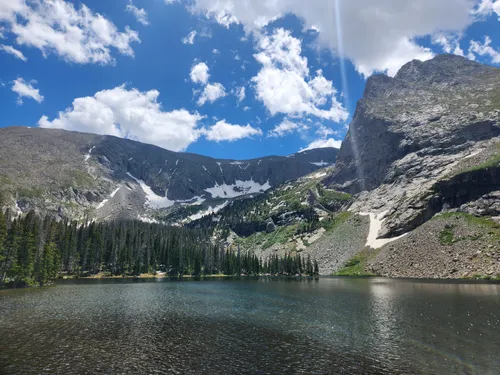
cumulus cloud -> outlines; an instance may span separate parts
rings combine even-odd
[[[23,104],[23,98],[30,98],[40,103],[45,99],[40,93],[39,89],[34,88],[32,84],[36,84],[36,81],[31,81],[31,83],[27,82],[22,78],[19,78],[13,81],[12,90],[14,92],[18,95],[18,104],[21,105]]]
[[[212,54],[220,54],[220,51],[217,49],[215,48],[212,50]]]
[[[276,125],[273,129],[268,132],[268,136],[271,137],[282,137],[288,134],[290,134],[300,129],[304,129],[307,128],[304,124],[300,123],[293,122],[288,119],[284,119],[280,124]]]
[[[221,98],[226,96],[227,94],[223,85],[219,83],[212,83],[214,84],[208,83],[204,88],[202,93],[199,98],[197,102],[198,105],[201,106],[208,102],[212,103]]]
[[[26,58],[22,52],[11,46],[7,45],[0,45],[0,50],[1,50],[14,56],[19,59],[24,60],[22,61],[27,62],[28,59]]]
[[[147,13],[144,9],[140,9],[133,5],[132,1],[126,6],[126,10],[134,15],[138,22],[146,26],[147,25],[149,24]]]
[[[491,62],[496,64],[500,64],[500,51],[494,49],[491,45],[491,39],[489,36],[485,36],[483,43],[477,41],[471,40],[469,49],[469,53],[468,57],[475,60],[475,55],[477,55],[490,58]]]
[[[200,84],[204,86],[198,99],[197,104],[201,106],[208,102],[212,103],[220,98],[225,97],[227,94],[223,85],[219,83],[208,83],[210,77],[209,70],[208,66],[203,61],[192,66],[190,76],[192,82]],[[199,93],[201,91],[196,89],[195,93]]]
[[[326,148],[331,147],[339,149],[341,147],[342,141],[340,140],[336,140],[332,138],[327,138],[329,139],[321,139],[314,141],[311,143],[306,147],[301,149],[299,152],[301,152],[313,149],[320,148]]]
[[[206,63],[202,62],[199,63],[194,65],[193,65],[191,69],[190,76],[192,82],[195,83],[204,84],[208,83],[208,80],[210,76],[209,71],[209,69]]]
[[[187,36],[182,39],[182,43],[185,44],[194,44],[195,38],[197,34],[197,31],[193,30]]]
[[[25,0],[11,0],[0,2],[0,23],[4,23],[8,31],[14,35],[16,44],[37,48],[46,56],[50,54],[55,54],[67,61],[80,64],[95,63],[104,65],[116,62],[110,53],[112,48],[124,55],[133,56],[134,52],[131,46],[132,42],[140,42],[137,32],[126,27],[124,32],[120,32],[114,24],[99,13],[95,13],[83,3],[78,10],[72,3],[61,0],[39,0],[26,2]]]
[[[323,77],[321,69],[317,71],[315,76],[311,79],[307,58],[301,55],[301,41],[291,35],[289,31],[279,28],[270,36],[261,36],[258,45],[259,53],[255,54],[256,60],[262,64],[262,68],[252,80],[256,84],[257,97],[265,105],[272,115],[279,113],[290,115],[312,115],[337,122],[347,119],[348,113],[336,99],[337,90],[333,86],[332,82]],[[331,108],[323,108],[328,104]]]
[[[235,141],[241,139],[255,136],[262,135],[262,130],[258,128],[254,128],[248,124],[245,126],[228,124],[225,120],[221,120],[207,130],[203,131],[205,135],[208,140],[220,142],[221,141]]]
[[[113,135],[119,137],[128,138],[152,144],[175,151],[184,151],[188,146],[199,138],[202,133],[197,124],[203,117],[197,113],[191,113],[184,109],[165,112],[158,100],[160,93],[156,90],[142,92],[134,88],[130,89],[123,85],[112,89],[100,91],[93,96],[76,98],[73,102],[71,107],[62,112],[53,120],[49,120],[47,116],[43,116],[38,123],[40,127],[49,128],[58,128],[76,131]]]
[[[431,51],[417,44],[416,38],[443,32],[456,33],[463,30],[474,21],[474,12],[477,8],[475,0],[419,0],[417,4],[412,1],[390,0],[351,0],[347,1],[325,0],[294,0],[280,1],[258,0],[247,1],[233,0],[194,0],[193,12],[202,14],[227,27],[233,23],[242,24],[247,33],[258,31],[274,20],[288,14],[294,14],[303,21],[306,28],[312,25],[319,31],[317,38],[320,46],[331,50],[338,56],[350,59],[361,74],[367,76],[376,71],[387,72],[393,76],[404,63],[413,59],[425,60],[432,57]],[[500,1],[490,1],[494,7],[500,7]]]

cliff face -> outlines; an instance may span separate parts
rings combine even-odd
[[[474,206],[476,201],[484,202],[485,196],[500,190],[499,173],[472,171],[493,167],[500,149],[496,146],[500,139],[500,69],[487,66],[453,55],[440,55],[426,62],[412,61],[403,66],[394,79],[383,75],[374,76],[368,79],[364,95],[358,105],[347,136],[340,150],[334,170],[326,182],[330,187],[359,195],[351,210],[359,212],[384,213],[385,220],[378,237],[391,237],[405,233],[417,227],[442,210],[465,210],[479,212]],[[500,215],[493,204],[486,209],[492,216]]]
[[[284,157],[272,156],[247,161],[220,160],[194,154],[172,152],[158,147],[120,138],[46,129],[13,127],[0,129],[0,189],[7,198],[7,205],[23,212],[33,209],[74,219],[84,218],[97,219],[124,217],[131,218],[143,217],[151,218],[182,205],[193,205],[192,212],[203,209],[203,204],[222,205],[226,200],[258,194],[287,181],[292,180],[334,163],[337,149],[324,149],[312,150]]]

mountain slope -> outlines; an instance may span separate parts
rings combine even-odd
[[[116,137],[36,128],[11,127],[0,129],[0,190],[8,197],[8,205],[24,212],[32,208],[48,213],[57,213],[61,216],[76,219],[87,218],[146,217],[150,218],[181,205],[195,205],[204,208],[201,203],[219,205],[228,199],[260,193],[286,181],[294,179],[334,163],[337,149],[322,149],[312,150],[285,157],[271,156],[247,161],[221,160],[194,154],[173,152],[158,147]]]
[[[500,211],[500,69],[479,64],[459,56],[442,55],[425,62],[413,61],[403,66],[394,78],[381,75],[371,77],[367,82],[365,93],[358,106],[332,172],[325,182],[328,187],[354,194],[354,201],[348,210],[360,214],[370,214],[372,238],[372,250],[360,252],[356,260],[359,264],[355,268],[371,273],[400,277],[473,277],[477,275],[498,276],[500,272],[500,225],[496,224]]]
[[[462,199],[449,199],[454,181],[445,181],[489,160],[499,152],[496,145],[500,140],[500,69],[482,65],[459,56],[442,55],[425,62],[413,61],[403,66],[394,78],[381,75],[372,77],[368,81],[363,98],[359,103],[347,136],[340,151],[335,169],[326,182],[332,187],[352,193],[359,193],[359,197],[354,205],[353,210],[379,213],[388,211],[381,234],[385,238],[399,235],[415,228],[430,218],[444,207],[457,208],[486,194],[500,189],[500,180],[489,171],[483,177],[479,171],[476,176],[462,177],[484,182],[467,186],[467,196]]]

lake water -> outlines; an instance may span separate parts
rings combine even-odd
[[[66,281],[47,288],[0,291],[0,373],[6,374],[275,374],[500,374],[500,284],[371,279],[329,278],[307,279],[265,278],[245,279],[238,280],[177,281],[163,280],[96,280]]]

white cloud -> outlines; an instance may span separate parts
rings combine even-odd
[[[275,126],[272,130],[268,132],[268,136],[271,137],[282,137],[286,135],[294,132],[299,129],[304,127],[304,125],[299,123],[293,122],[288,119],[284,119],[281,123]]]
[[[340,140],[336,140],[332,138],[328,138],[330,139],[321,139],[314,141],[304,148],[299,151],[300,152],[318,148],[325,148],[330,147],[337,148],[337,149],[341,147],[342,141]]]
[[[193,83],[206,84],[208,83],[208,80],[210,76],[208,67],[205,62],[200,62],[199,64],[193,65],[190,73],[190,77]]]
[[[147,13],[144,9],[140,9],[133,5],[131,0],[131,2],[126,6],[126,10],[134,15],[138,22],[144,25],[148,25],[149,23],[147,15]]]
[[[316,130],[316,134],[320,136],[320,137],[324,139],[331,135],[335,135],[339,134],[339,132],[325,126],[326,125],[319,124],[319,128]]]
[[[24,55],[22,52],[11,46],[7,45],[0,45],[0,50],[2,50],[7,53],[11,54],[17,58],[22,60],[25,62],[29,61],[28,60]]]
[[[262,68],[252,80],[256,84],[257,97],[268,109],[273,116],[278,113],[293,115],[312,115],[337,122],[347,119],[348,113],[336,99],[337,92],[332,83],[325,78],[320,70],[316,72],[316,76],[312,80],[309,73],[308,62],[306,57],[301,56],[301,42],[292,36],[289,31],[280,28],[275,30],[272,36],[261,36],[258,45],[259,53],[255,55],[256,60],[262,64]],[[331,108],[321,108],[328,104]]]
[[[207,101],[211,103],[212,103],[221,98],[226,96],[227,94],[223,85],[219,83],[214,83],[212,84],[210,83],[205,86],[203,91],[197,102],[198,105],[200,106],[204,105]]]
[[[246,95],[246,90],[244,86],[242,86],[233,90],[233,94],[237,97],[237,100],[238,104],[242,102],[245,99]]]
[[[248,124],[245,126],[228,124],[225,120],[221,120],[204,132],[207,139],[213,141],[229,141],[229,142],[258,135],[262,135],[262,130],[258,128],[254,128]]]
[[[214,48],[212,51],[212,54],[220,54],[220,51],[219,50]]]
[[[184,109],[167,112],[163,111],[158,99],[160,93],[156,90],[142,92],[134,88],[128,89],[123,85],[113,89],[97,92],[94,96],[77,98],[73,101],[72,106],[63,112],[59,112],[58,117],[51,121],[45,115],[38,121],[39,127],[50,128],[60,128],[69,130],[112,135],[120,137],[133,139],[152,144],[175,151],[184,151],[189,145],[197,140],[201,134],[201,129],[197,128],[198,123],[203,117],[197,113],[191,113]]]
[[[30,98],[40,103],[45,99],[40,93],[39,89],[35,89],[31,84],[36,84],[36,81],[32,81],[31,83],[27,82],[22,78],[19,78],[13,81],[12,91],[18,95],[18,104],[23,104],[22,98]]]
[[[194,44],[194,41],[197,34],[197,32],[196,30],[192,30],[187,36],[182,39],[182,43],[185,44]]]
[[[138,33],[126,27],[124,32],[119,32],[114,24],[100,14],[95,13],[83,4],[76,10],[73,4],[60,0],[40,0],[27,2],[23,0],[10,0],[0,2],[0,21],[5,22],[8,31],[14,34],[16,43],[41,50],[44,56],[53,53],[70,62],[84,64],[88,63],[113,64],[115,60],[111,55],[111,48],[115,49],[122,54],[130,56],[134,55],[131,43],[140,42]]]
[[[480,16],[488,16],[492,14],[492,13],[496,13],[500,18],[500,0],[482,0],[480,4],[478,6],[474,13]]]
[[[445,53],[453,54],[461,56],[465,56],[464,52],[460,46],[460,36],[451,36],[439,35],[435,35],[432,40],[432,43],[435,44],[440,45]]]
[[[416,38],[443,32],[450,33],[460,32],[474,21],[474,12],[477,2],[470,0],[426,0],[412,1],[390,0],[351,0],[347,1],[325,0],[279,0],[275,1],[263,0],[242,1],[238,0],[196,0],[190,9],[206,16],[227,27],[233,23],[242,24],[246,32],[260,31],[261,28],[277,18],[289,14],[294,14],[302,20],[306,28],[313,24],[318,31],[318,42],[320,46],[332,50],[336,55],[350,59],[358,71],[366,76],[376,71],[386,71],[393,76],[404,63],[414,59],[428,59],[432,57],[431,51],[420,46],[415,42]]]
[[[491,63],[500,64],[500,51],[494,49],[491,45],[491,39],[489,36],[485,36],[483,43],[477,41],[471,40],[469,50],[469,56],[473,56],[475,60],[475,55],[483,56],[491,58]]]

